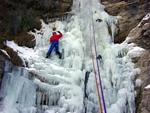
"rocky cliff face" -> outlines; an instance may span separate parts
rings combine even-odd
[[[114,16],[118,16],[119,24],[119,33],[115,39],[115,43],[120,43],[124,41],[126,37],[133,28],[137,26],[137,25],[141,20],[150,10],[150,1],[146,0],[102,0],[102,2],[106,7],[107,12],[110,14]]]
[[[141,70],[141,73],[138,79],[142,80],[142,84],[141,87],[137,88],[136,87],[137,93],[136,101],[137,109],[137,113],[149,113],[150,111],[150,98],[149,100],[150,94],[150,89],[146,89],[145,87],[150,84],[150,13],[148,14],[147,14],[137,26],[130,32],[128,36],[129,38],[128,42],[131,43],[133,43],[132,42],[145,49],[145,52],[138,58],[133,60]]]
[[[128,36],[128,43],[134,43],[140,47],[144,48],[146,50],[145,51],[140,57],[133,59],[133,61],[137,66],[137,67],[141,69],[141,73],[138,77],[142,82],[140,87],[135,88],[137,92],[137,96],[135,101],[136,105],[136,113],[149,113],[150,111],[150,89],[145,89],[145,88],[149,83],[150,85],[150,12],[149,14],[150,9],[150,1],[146,0],[102,0],[103,3],[106,7],[107,12],[112,15],[117,16],[118,16],[119,20],[119,32],[116,38],[115,39],[115,43],[119,43],[123,42]],[[145,18],[144,16],[147,14],[148,14]]]

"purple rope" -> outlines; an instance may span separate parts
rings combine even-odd
[[[104,112],[107,113],[105,102],[104,95],[103,91],[101,78],[100,71],[99,67],[100,67],[98,63],[98,59],[96,59],[96,62],[98,71],[98,75],[100,84],[100,88],[102,96],[103,105],[104,109]],[[96,41],[94,32],[95,32],[94,26],[93,17],[92,18],[93,31],[94,45],[96,58],[97,56],[97,52],[96,45]]]

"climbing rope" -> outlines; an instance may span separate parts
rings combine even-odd
[[[103,107],[102,109],[101,99],[99,97],[100,101],[99,104],[100,102],[100,109],[101,113],[103,113],[103,109],[104,108],[104,112],[107,113],[106,108],[104,96],[102,85],[101,76],[100,75],[100,71],[99,66],[100,68],[98,61],[98,59],[96,59],[97,68],[98,72],[99,81],[101,93],[103,105]],[[94,22],[93,18],[92,7],[90,7],[90,8],[92,15],[92,27],[93,29],[92,28],[93,32],[94,48],[96,57],[98,56],[97,53],[96,40],[95,35]],[[94,71],[95,75],[96,76],[96,70],[95,72],[96,69],[95,70],[94,57],[92,51],[92,36],[90,41],[91,45],[90,43],[91,47],[91,51],[92,57],[93,66],[95,73]],[[97,76],[96,78],[95,76],[96,82],[96,84],[98,84],[97,81]],[[100,97],[100,92],[99,95]]]
[[[101,76],[100,75],[100,71],[99,66],[100,68],[98,61],[98,59],[96,59],[97,68],[98,72],[98,76],[99,80],[101,93],[102,97],[103,106],[104,108],[104,112],[107,113],[106,108],[104,96],[102,85]],[[93,35],[94,40],[94,44],[95,54],[97,58],[96,42],[95,36],[94,32],[95,30],[94,29],[94,24],[93,27],[93,33],[94,37]],[[92,23],[93,25],[93,21],[92,19]]]
[[[102,105],[100,92],[98,83],[96,74],[96,70],[94,61],[94,57],[92,49],[92,40],[91,31],[90,33],[90,49],[92,58],[92,62],[93,66],[95,79],[96,83],[96,87],[98,95],[98,100],[100,109],[100,113],[103,113],[103,109]],[[91,22],[90,24],[90,32],[91,30]]]

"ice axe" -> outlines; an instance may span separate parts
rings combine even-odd
[[[52,27],[52,30],[55,31],[56,31],[56,27]]]
[[[55,31],[56,31],[55,23],[52,27],[52,30]]]

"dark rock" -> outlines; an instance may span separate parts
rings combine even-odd
[[[150,85],[150,75],[149,77],[150,73],[150,52],[146,51],[148,52],[143,53],[140,57],[137,62],[137,65],[141,70],[140,76],[137,78],[141,79],[142,83],[141,87],[137,89],[136,88],[137,94],[137,96],[135,100],[136,106],[136,113],[149,113],[150,111],[150,104],[148,104],[150,101],[149,99],[150,95],[150,89],[148,90],[145,89],[145,88],[149,83]]]
[[[1,85],[2,80],[4,72],[5,62],[6,61],[0,54],[0,85]]]
[[[146,23],[142,26],[142,30],[146,30],[150,29],[150,23]]]
[[[150,38],[150,30],[148,30],[144,32],[143,35],[145,37],[146,37]]]
[[[115,40],[115,43],[120,43],[124,41],[131,30],[138,25],[142,18],[148,13],[149,13],[150,9],[149,4],[150,6],[150,1],[146,1],[130,0],[102,0],[102,2],[106,7],[107,12],[112,15],[116,16],[120,16],[122,18],[119,18],[119,32],[117,36],[114,40]]]
[[[132,42],[136,43],[137,45],[147,50],[148,51],[150,51],[150,39],[149,41],[150,37],[150,29],[149,31],[150,25],[149,27],[150,24],[150,16],[148,17],[147,15],[149,15],[148,13],[142,20],[141,20],[140,24],[133,29],[129,34],[128,37],[130,37],[129,43]],[[146,19],[144,18],[147,17]]]
[[[5,48],[5,49],[10,57],[10,60],[14,65],[19,66],[23,66],[24,67],[25,66],[24,62],[22,58],[21,59],[19,55],[18,57],[18,53],[11,48],[9,47]]]
[[[137,110],[137,113],[149,113],[150,111],[150,89],[144,89],[141,95],[141,100],[142,100],[139,104],[139,108],[141,108]]]
[[[27,33],[27,32],[23,32],[21,33],[16,36],[15,37],[14,41],[20,46],[24,46],[32,48],[36,45],[35,44],[34,36]]]
[[[6,41],[4,37],[0,36],[0,49],[4,49],[6,47],[5,43],[6,45]]]

